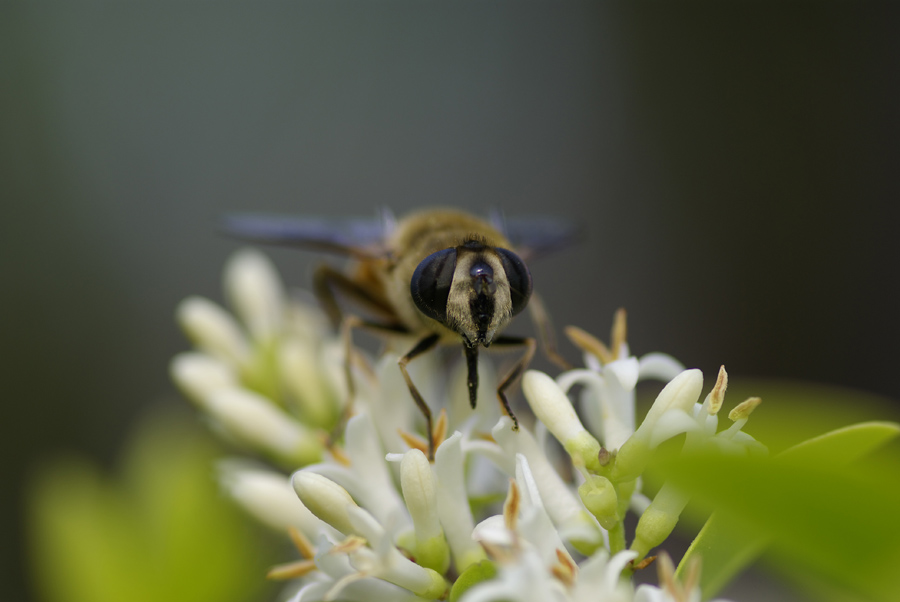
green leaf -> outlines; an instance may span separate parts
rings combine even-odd
[[[239,602],[256,598],[266,589],[264,578],[266,564],[273,558],[267,558],[258,535],[234,506],[222,497],[212,479],[212,464],[217,453],[206,437],[189,426],[191,417],[154,416],[144,422],[126,450],[120,479],[111,480],[87,460],[64,458],[36,473],[29,494],[29,529],[36,588],[46,602],[156,602],[160,600],[202,602]]]
[[[897,463],[866,462],[865,468],[852,463],[900,434],[900,425],[879,422],[849,426],[805,442],[772,459],[760,461],[743,458],[702,457],[684,458],[665,467],[665,474],[716,511],[691,547],[678,569],[682,572],[690,556],[701,554],[704,562],[701,586],[705,597],[711,596],[741,569],[750,563],[768,543],[784,570],[814,579],[875,600],[900,600],[900,585],[892,578],[891,567],[900,561],[900,522],[895,518],[900,504],[900,485],[896,477]]]

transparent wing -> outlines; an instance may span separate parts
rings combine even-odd
[[[339,254],[360,258],[374,258],[386,256],[384,241],[394,227],[394,218],[387,213],[380,218],[324,218],[250,214],[232,214],[224,217],[221,224],[221,230],[228,235],[252,242],[292,247]]]
[[[517,253],[526,261],[541,257],[575,244],[580,237],[580,229],[572,220],[554,216],[529,216],[508,218],[496,212],[490,218],[491,223],[501,231],[513,244]]]

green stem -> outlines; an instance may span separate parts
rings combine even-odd
[[[624,521],[618,521],[609,531],[609,540],[610,554],[614,555],[619,552],[626,549],[624,525]]]

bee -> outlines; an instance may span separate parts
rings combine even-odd
[[[538,343],[535,338],[501,334],[512,318],[529,306],[547,356],[558,364],[568,366],[555,349],[547,315],[533,291],[532,277],[525,260],[566,245],[574,233],[570,223],[551,219],[511,220],[504,223],[497,215],[488,221],[458,210],[427,208],[396,221],[388,212],[379,220],[288,219],[255,215],[233,215],[225,218],[224,231],[250,241],[292,246],[335,253],[355,259],[355,265],[347,273],[323,263],[313,275],[313,291],[335,327],[347,322],[337,297],[359,304],[374,319],[353,321],[355,326],[386,333],[404,334],[419,337],[411,349],[399,359],[399,367],[413,399],[426,419],[430,460],[434,457],[432,412],[410,377],[406,366],[414,359],[442,344],[461,344],[467,362],[467,385],[471,407],[475,409],[478,384],[477,356],[481,347],[522,347],[525,352],[499,384],[496,396],[517,430],[518,424],[505,392],[515,382],[533,358]]]

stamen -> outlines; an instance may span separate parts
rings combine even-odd
[[[645,558],[637,563],[632,563],[632,566],[635,571],[644,569],[657,560],[657,556],[651,556]]]
[[[750,397],[730,411],[729,415],[729,419],[736,422],[737,420],[747,419],[750,415],[761,402],[761,398],[757,397]]]
[[[485,552],[487,556],[496,562],[501,563],[510,563],[514,561],[516,557],[515,553],[510,549],[504,546],[484,541],[479,541],[479,543]]]
[[[287,580],[302,577],[318,569],[317,568],[314,561],[310,559],[296,561],[277,565],[273,567],[267,572],[266,577],[273,580]]]
[[[672,561],[668,554],[662,553],[658,558],[657,566],[658,576],[658,580],[660,584],[670,595],[674,600],[682,600],[680,588],[675,580],[674,573],[674,566]]]
[[[412,449],[418,449],[427,455],[428,453],[428,444],[424,439],[417,435],[409,433],[399,428],[397,431],[399,435],[408,446]]]
[[[688,596],[694,588],[699,586],[702,562],[700,556],[694,556],[690,559],[683,582],[683,590]]]
[[[723,364],[720,368],[715,385],[710,395],[710,401],[708,409],[708,412],[711,416],[717,414],[723,404],[725,392],[727,388],[728,376]]]
[[[434,448],[437,449],[445,439],[448,429],[448,419],[446,409],[442,408],[433,429],[432,439],[434,442]]]
[[[515,533],[517,525],[518,514],[519,510],[520,498],[519,490],[515,481],[510,478],[510,485],[507,497],[504,503],[503,510],[504,521],[505,525],[511,532]]]
[[[288,533],[295,547],[304,559],[313,559],[315,555],[315,549],[313,545],[305,535],[293,526],[288,526]]]
[[[612,355],[614,359],[619,359],[622,347],[626,343],[627,337],[627,333],[626,312],[624,308],[620,308],[615,312],[611,335]]]
[[[350,467],[352,463],[350,459],[345,453],[342,447],[330,441],[327,449],[328,449],[335,461],[344,466]]]
[[[367,543],[366,539],[355,535],[351,535],[341,542],[334,545],[330,551],[333,553],[344,553],[348,554],[365,547]]]
[[[552,566],[551,573],[561,582],[567,587],[573,587],[577,578],[578,570],[577,566],[569,554],[557,548],[556,551],[557,563]]]
[[[584,330],[574,326],[567,326],[564,330],[567,337],[574,345],[583,351],[596,357],[603,365],[612,362],[614,359],[613,353],[598,339]]]
[[[351,583],[357,581],[366,577],[367,575],[362,572],[357,572],[346,575],[335,582],[335,583],[326,593],[323,599],[327,602],[335,600],[342,590]]]

